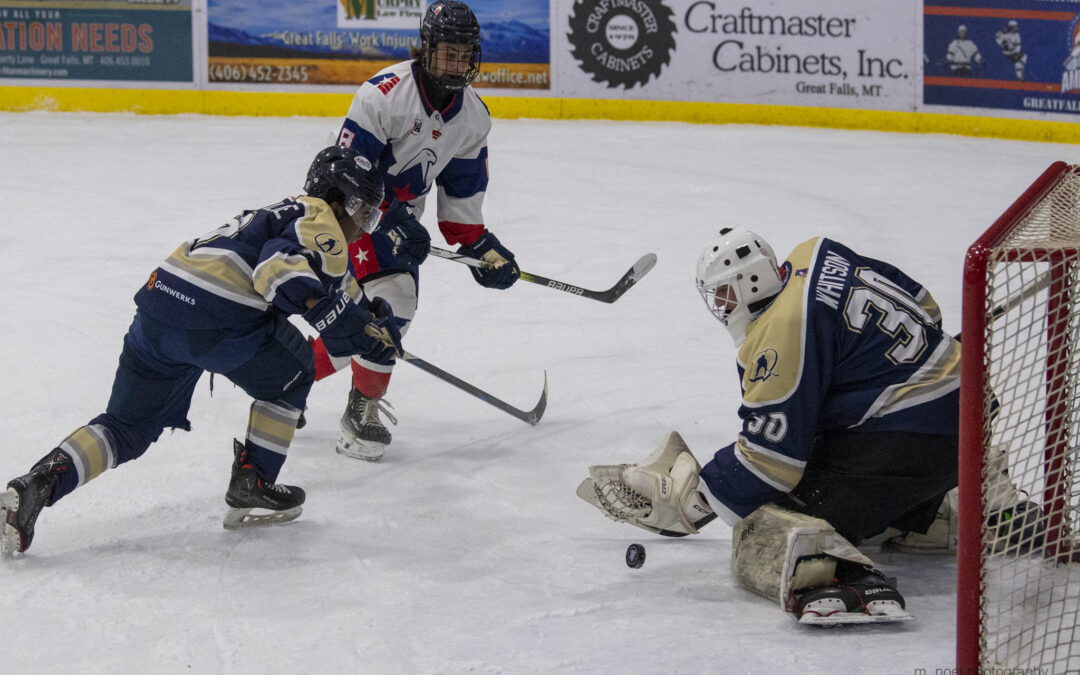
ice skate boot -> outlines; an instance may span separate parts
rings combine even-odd
[[[234,440],[234,461],[231,478],[225,499],[230,508],[224,519],[223,527],[231,530],[280,524],[295,520],[301,513],[306,494],[300,487],[272,483],[260,477],[253,466],[248,462],[247,450],[244,444],[238,440]],[[260,513],[252,513],[257,508]]]
[[[392,424],[397,424],[397,420],[391,412],[392,406],[386,401],[380,398],[369,398],[354,387],[350,392],[347,408],[340,421],[341,432],[336,448],[337,453],[350,457],[371,461],[379,461],[383,458],[386,446],[391,443],[391,433],[381,421],[379,413],[383,413]]]
[[[35,522],[42,508],[50,503],[51,496],[58,479],[54,473],[44,466],[37,466],[29,473],[11,480],[7,485],[7,490],[0,494],[0,558],[9,559],[17,552],[25,552],[30,546],[33,539]]]
[[[881,572],[869,566],[850,564],[850,569],[841,573],[838,565],[838,576],[833,584],[808,590],[799,594],[796,600],[796,614],[801,623],[816,625],[830,625],[850,623],[886,622],[908,620],[912,618],[906,610],[905,600],[895,587],[895,580],[886,578]]]

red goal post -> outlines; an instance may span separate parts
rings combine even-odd
[[[1080,601],[1080,557],[1073,551],[1074,527],[1080,503],[1080,271],[1080,166],[1056,162],[968,249],[964,270],[960,428],[959,521],[957,606],[957,660],[959,672],[973,674],[1001,669],[1036,669],[1053,674],[1080,671],[1080,634],[1075,634]],[[1002,497],[1002,469],[1007,472],[1008,498]]]

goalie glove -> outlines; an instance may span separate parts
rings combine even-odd
[[[578,496],[599,509],[608,517],[620,522],[626,522],[656,534],[677,537],[698,533],[699,529],[716,518],[704,495],[697,490],[700,466],[678,433],[673,431],[658,450],[638,464],[602,465],[589,467],[589,477],[580,484],[577,490]]]

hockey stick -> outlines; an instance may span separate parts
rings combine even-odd
[[[629,270],[610,288],[604,291],[590,290],[521,270],[520,275],[521,280],[607,303],[613,303],[655,266],[658,257],[653,253],[648,253],[639,258]],[[475,258],[431,245],[430,251],[431,255],[478,268],[488,267],[489,263]]]
[[[405,350],[399,358],[460,389],[512,416],[531,425],[535,425],[539,422],[545,411],[547,402],[547,385],[546,370],[544,376],[544,387],[539,401],[533,409],[527,411],[519,409],[468,383]]]
[[[1049,286],[1051,275],[1050,269],[1039,275],[1019,291],[1006,299],[991,310],[990,315],[990,321],[996,320],[1009,311]]]
[[[1026,301],[1049,286],[1051,278],[1051,271],[1047,270],[1028,283],[1017,292],[1007,298],[989,311],[989,322],[995,321],[1017,306]],[[963,331],[954,335],[955,339],[960,340]]]

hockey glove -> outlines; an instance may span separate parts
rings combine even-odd
[[[380,229],[384,230],[386,234],[393,243],[392,253],[402,263],[409,266],[417,266],[424,262],[429,252],[431,239],[427,231],[419,222],[414,215],[411,208],[404,202],[394,201],[381,220]]]
[[[506,289],[513,285],[520,276],[520,270],[514,259],[514,254],[504,247],[491,231],[486,231],[481,237],[471,244],[461,247],[458,252],[485,261],[489,266],[482,268],[470,267],[471,272],[477,282],[484,287],[498,289]]]
[[[398,356],[404,353],[399,326],[389,303],[382,298],[377,296],[370,301],[369,308],[372,315],[372,320],[365,329],[365,334],[376,343],[367,354],[361,354],[365,359],[384,365],[389,365]]]
[[[400,348],[400,335],[388,305],[383,301],[379,309],[385,315],[381,318],[372,316],[367,300],[363,298],[355,302],[344,292],[338,291],[320,300],[303,314],[304,319],[319,332],[328,353],[336,358],[357,355],[377,363],[387,364],[393,359],[395,348]],[[388,347],[380,338],[388,316],[395,332],[386,331],[392,346]],[[395,333],[398,338],[394,344]]]

